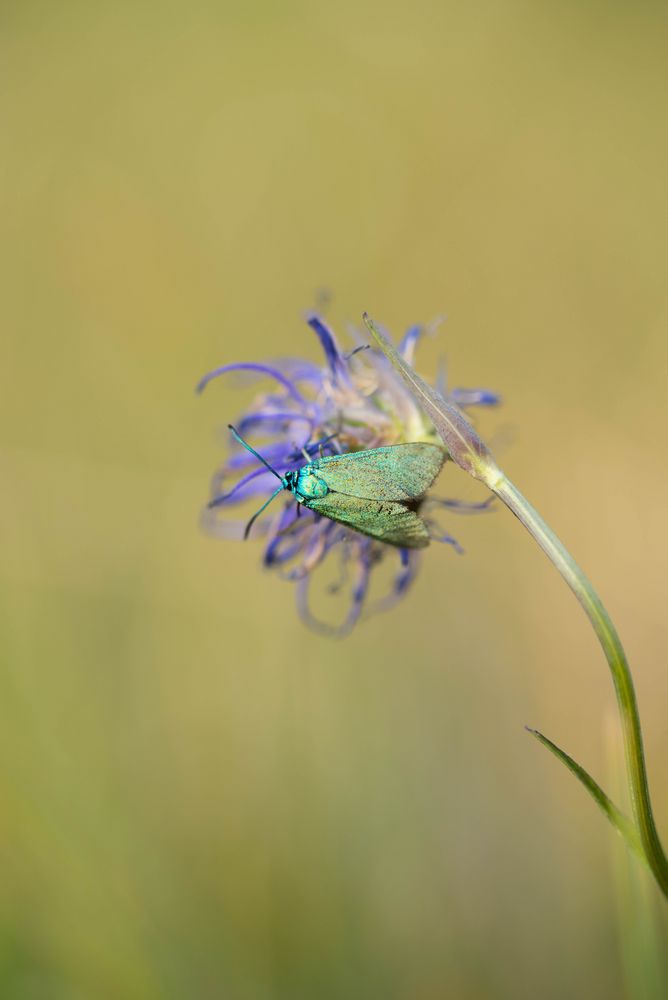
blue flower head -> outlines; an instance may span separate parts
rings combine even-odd
[[[212,370],[199,382],[198,391],[223,373],[242,372],[271,381],[272,389],[257,396],[249,408],[235,422],[241,436],[251,437],[259,452],[281,476],[306,464],[306,456],[335,455],[409,442],[441,443],[431,422],[419,408],[405,384],[381,352],[371,348],[355,330],[352,350],[343,354],[334,335],[320,316],[311,313],[306,320],[319,341],[325,360],[321,366],[306,360],[288,358],[268,363],[235,363]],[[387,609],[403,597],[416,576],[420,558],[418,550],[388,546],[298,504],[286,490],[256,523],[252,533],[264,539],[264,565],[296,585],[298,611],[304,622],[315,630],[339,636],[350,632],[363,613]],[[210,501],[202,514],[205,528],[225,538],[243,538],[245,521],[231,520],[227,511],[251,499],[259,506],[275,491],[276,481],[272,473],[232,438],[229,457],[213,476]],[[335,624],[318,619],[311,609],[312,585],[323,565],[338,561],[336,582],[327,588],[328,594],[345,592],[347,601],[343,619]],[[429,526],[432,540],[446,542],[461,552],[456,540],[437,525],[432,512],[439,506],[464,513],[488,508],[486,504],[470,504],[428,496],[421,501],[420,513]],[[462,408],[496,405],[498,397],[484,389],[447,389],[438,387],[451,403]],[[386,593],[371,604],[368,599],[372,578],[380,565],[390,558],[398,559]],[[402,356],[411,364],[423,327],[409,328],[398,346]]]

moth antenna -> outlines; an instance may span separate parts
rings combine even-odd
[[[283,483],[283,478],[260,454],[245,441],[234,427],[234,426],[228,423],[228,427],[238,442],[248,451],[252,454],[275,476]]]
[[[260,508],[251,518],[247,524],[244,533],[244,541],[248,538],[252,525],[259,516],[266,508],[282,491],[285,488],[281,485]]]

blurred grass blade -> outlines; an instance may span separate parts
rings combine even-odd
[[[535,736],[537,740],[555,755],[578,779],[587,790],[612,824],[622,836],[629,847],[644,863],[648,864],[639,835],[634,825],[617,807],[596,782],[579,764],[564,751],[539,731],[526,726],[527,731]]]

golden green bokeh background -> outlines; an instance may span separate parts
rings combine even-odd
[[[17,1000],[341,1000],[663,997],[661,954],[666,912],[581,788],[522,729],[538,725],[614,790],[619,747],[611,682],[586,620],[554,571],[509,514],[447,522],[468,554],[432,545],[411,595],[391,615],[366,622],[343,643],[312,635],[297,621],[292,588],[259,568],[259,543],[226,543],[201,534],[197,517],[224,445],[219,429],[239,412],[250,392],[221,382],[196,399],[195,380],[214,364],[286,354],[320,356],[301,315],[324,285],[335,293],[329,319],[340,329],[366,309],[395,332],[445,312],[449,320],[419,357],[425,373],[446,353],[454,383],[497,388],[506,404],[479,424],[505,469],[542,511],[598,585],[620,630],[634,665],[658,824],[668,838],[666,614],[668,355],[668,12],[658,3],[306,3],[52,3],[5,0],[0,11],[0,166],[1,184],[0,497],[0,996]],[[447,468],[442,485],[450,495],[477,496],[458,469]]]

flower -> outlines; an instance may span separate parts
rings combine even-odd
[[[442,443],[433,426],[384,355],[364,342],[360,333],[352,330],[355,345],[347,354],[342,352],[332,331],[319,315],[310,313],[306,321],[319,340],[325,359],[324,367],[302,359],[287,358],[267,363],[235,363],[216,368],[203,377],[196,388],[201,392],[212,379],[236,371],[273,380],[273,389],[257,396],[247,411],[235,423],[241,436],[253,435],[255,447],[281,476],[306,464],[305,456],[334,455],[408,442]],[[264,538],[264,566],[296,584],[298,612],[305,623],[315,630],[338,636],[349,633],[362,615],[389,608],[404,596],[416,576],[421,554],[415,549],[397,548],[358,533],[297,503],[286,490],[256,523],[252,532]],[[230,456],[212,477],[211,499],[203,513],[204,528],[225,538],[243,538],[245,523],[220,517],[229,509],[253,498],[259,508],[277,487],[272,473],[232,438]],[[323,621],[311,610],[312,582],[317,570],[331,567],[339,559],[339,575],[325,590],[328,595],[348,590],[347,610],[339,624]],[[420,513],[430,527],[431,540],[449,543],[458,553],[462,551],[455,539],[439,527],[430,512],[439,506],[461,513],[488,510],[489,502],[474,504],[428,497],[420,501]],[[498,396],[484,389],[447,389],[440,383],[439,391],[456,407],[490,406],[499,403]],[[379,567],[392,557],[399,559],[384,596],[369,603],[370,582],[379,574]],[[424,327],[412,326],[397,345],[400,355],[411,364]]]

